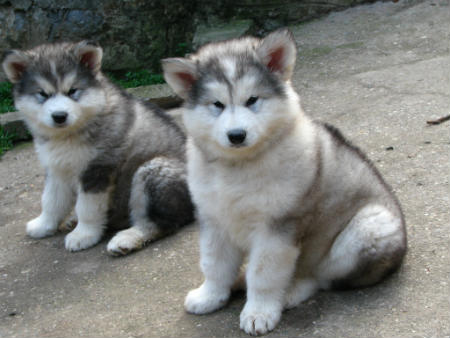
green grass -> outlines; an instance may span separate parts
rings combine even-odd
[[[0,114],[8,112],[15,111],[12,94],[12,86],[13,85],[8,82],[0,82]]]
[[[13,141],[15,137],[15,135],[4,130],[2,126],[0,124],[0,157],[8,150],[10,150],[13,146]]]
[[[134,71],[128,71],[125,73],[115,73],[109,72],[107,74],[111,80],[118,85],[123,88],[130,88],[148,85],[164,83],[164,79],[162,74],[154,74],[146,70],[138,70]]]

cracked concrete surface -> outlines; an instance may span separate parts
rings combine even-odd
[[[450,144],[449,123],[428,127],[426,121],[450,114],[450,9],[448,0],[416,1],[401,0],[397,3],[381,2],[357,7],[307,23],[292,27],[300,51],[293,82],[301,95],[304,109],[314,117],[335,124],[356,144],[365,150],[395,190],[404,208],[408,228],[409,250],[404,264],[398,273],[375,287],[344,292],[322,292],[297,308],[284,313],[280,324],[268,337],[450,337],[449,257],[450,231]],[[187,291],[202,282],[198,266],[198,229],[194,224],[175,235],[152,244],[143,250],[123,258],[108,257],[105,250],[106,239],[94,248],[78,253],[65,252],[62,235],[36,241],[25,235],[24,223],[39,213],[43,175],[31,146],[25,145],[7,153],[0,162],[0,337],[13,337],[246,337],[239,329],[239,314],[246,296],[238,293],[223,310],[204,316],[188,315],[183,310],[183,300]]]

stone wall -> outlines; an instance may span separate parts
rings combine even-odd
[[[190,1],[130,0],[25,0],[0,0],[0,52],[13,48],[28,48],[44,42],[80,40],[85,39],[98,41],[103,47],[105,51],[104,67],[111,70],[138,68],[156,68],[160,58],[175,53],[180,42],[192,39],[194,24],[187,16],[195,10],[195,3]]]
[[[323,0],[319,2],[312,0],[228,0],[222,1],[200,0],[17,0],[0,0],[0,52],[15,48],[27,48],[46,42],[88,39],[98,41],[105,50],[105,69],[118,70],[138,68],[147,68],[159,71],[159,58],[183,54],[190,49],[194,40],[198,44],[214,39],[226,38],[246,33],[261,34],[287,24],[309,19],[333,10],[339,10],[368,0]]]

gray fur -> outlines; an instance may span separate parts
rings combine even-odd
[[[163,156],[168,161],[161,163],[161,170],[151,172],[143,183],[144,194],[150,194],[146,210],[165,210],[160,218],[150,212],[146,213],[149,227],[156,227],[164,234],[172,232],[193,220],[193,207],[186,187],[184,169],[185,136],[169,115],[157,107],[134,98],[110,82],[99,70],[102,52],[100,48],[85,42],[75,44],[67,43],[42,45],[28,51],[15,51],[7,55],[3,65],[5,70],[14,84],[14,97],[35,139],[37,149],[44,166],[49,173],[71,171],[71,177],[75,182],[73,190],[78,190],[80,194],[107,194],[110,203],[101,227],[127,228],[134,225],[130,220],[133,206],[130,202],[132,182],[137,171],[142,172],[153,159]],[[58,100],[71,103],[78,115],[72,124],[61,127],[35,119],[32,111]],[[80,158],[76,160],[76,170],[70,163],[70,151],[64,152],[56,157],[47,151],[67,142],[76,150],[85,149]],[[133,250],[138,247],[130,247],[121,251],[116,247],[108,251],[114,254]],[[166,163],[171,168],[173,175],[160,175]],[[155,181],[162,186],[164,198],[154,198],[159,194]],[[76,250],[84,248],[81,244],[68,250]],[[140,239],[145,242],[153,238],[144,238]]]
[[[263,334],[273,329],[280,319],[283,308],[290,308],[309,298],[319,289],[361,287],[376,283],[400,266],[406,251],[406,229],[401,208],[394,194],[373,165],[359,149],[349,143],[336,128],[312,120],[302,111],[299,98],[290,81],[296,58],[296,47],[289,30],[279,30],[262,39],[244,38],[207,45],[186,59],[176,58],[162,60],[166,80],[179,95],[188,99],[182,116],[189,136],[187,150],[189,187],[196,205],[200,226],[200,264],[205,280],[201,286],[190,291],[184,301],[187,312],[202,314],[214,311],[225,305],[240,267],[247,255],[246,277],[247,300],[240,316],[240,328],[252,335]],[[235,130],[245,130],[245,141],[236,146],[228,136]],[[251,97],[259,99],[248,104]]]

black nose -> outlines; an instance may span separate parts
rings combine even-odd
[[[227,135],[229,140],[232,144],[237,145],[242,144],[244,141],[246,137],[246,131],[242,129],[233,129],[229,131],[228,130]]]
[[[55,123],[56,124],[63,124],[66,122],[68,114],[66,113],[68,112],[60,111],[56,111],[58,112],[53,112],[51,115],[53,120]]]

